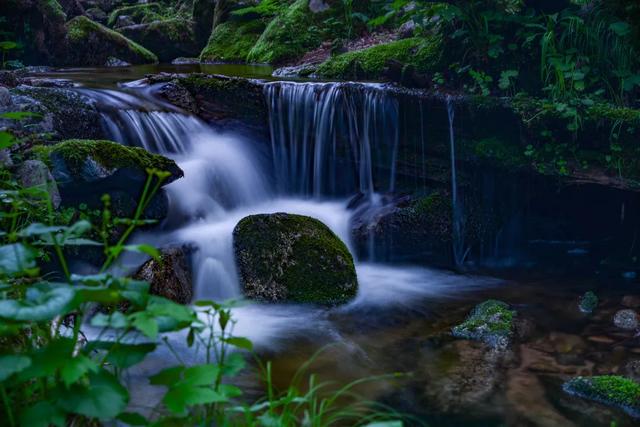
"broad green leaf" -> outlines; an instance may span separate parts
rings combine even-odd
[[[74,344],[72,340],[68,338],[60,338],[51,342],[46,346],[31,354],[32,363],[29,367],[21,371],[18,375],[18,381],[31,381],[36,378],[51,377],[55,375],[72,357],[74,348]]]
[[[80,354],[75,357],[67,361],[62,367],[60,373],[61,373],[61,377],[66,386],[68,387],[77,382],[82,377],[90,372],[96,372],[98,369],[98,365],[92,360],[84,355]]]
[[[248,339],[244,337],[231,337],[223,339],[223,341],[235,347],[251,351],[253,350],[253,346],[252,342]]]
[[[60,286],[38,293],[34,299],[12,300],[0,300],[0,317],[20,321],[45,321],[50,320],[57,316],[62,316],[68,314],[72,307],[75,295],[74,289],[67,286],[60,285]]]
[[[231,377],[236,375],[244,369],[246,365],[244,358],[240,353],[232,353],[226,358],[222,367],[222,373],[224,376]]]
[[[1,42],[0,43],[0,50],[6,51],[15,49],[19,46],[18,43],[17,43],[13,41],[3,41]]]
[[[9,147],[15,144],[19,143],[19,140],[14,137],[10,132],[4,131],[0,131],[0,149],[4,149]]]
[[[182,375],[186,367],[182,366],[177,366],[173,367],[167,368],[150,377],[149,380],[151,385],[164,385],[169,386],[175,384],[182,379]]]
[[[150,245],[144,244],[140,244],[136,245],[127,245],[122,248],[127,251],[143,253],[148,255],[152,257],[155,261],[160,261],[160,252],[154,247]]]
[[[132,325],[141,332],[148,337],[152,339],[156,338],[159,332],[159,328],[157,320],[149,313],[145,311],[146,312],[139,312],[135,313],[130,317],[132,321]]]
[[[59,427],[64,427],[67,425],[66,420],[66,414],[58,407],[49,402],[43,401],[37,403],[33,406],[27,408],[20,414],[20,425],[23,427],[48,427],[52,425]]]
[[[180,382],[181,385],[200,386],[208,386],[213,384],[220,372],[220,366],[213,364],[204,364],[202,365],[198,365],[187,368],[183,373],[183,378]]]
[[[117,311],[109,315],[101,313],[96,314],[91,320],[91,325],[95,327],[108,327],[116,329],[121,329],[129,327],[130,323],[128,318],[122,313]]]
[[[403,427],[403,422],[401,421],[379,421],[381,422],[376,422],[367,424],[365,427]]]
[[[621,21],[613,23],[609,27],[611,31],[612,31],[616,34],[621,37],[623,37],[630,34],[632,29],[631,28],[631,27],[628,23]]]
[[[125,369],[135,365],[143,361],[148,354],[155,350],[156,344],[151,343],[135,344],[111,343],[106,360],[116,367]]]
[[[129,397],[126,389],[118,382],[117,378],[105,371],[89,375],[89,382],[88,386],[82,386],[78,384],[71,387],[68,394],[59,400],[58,405],[70,413],[74,413],[97,419],[106,420],[115,418],[126,409]]]
[[[10,276],[21,275],[34,269],[36,265],[35,259],[37,255],[36,251],[20,243],[16,243],[8,245],[0,246],[0,275],[8,275]]]
[[[188,385],[181,385],[170,389],[165,395],[163,401],[167,408],[172,412],[176,414],[185,414],[188,407],[226,401],[225,397],[210,388],[199,387],[195,387]]]
[[[28,356],[22,355],[4,355],[0,357],[0,382],[4,381],[8,378],[14,374],[18,373],[31,366],[32,361]]]

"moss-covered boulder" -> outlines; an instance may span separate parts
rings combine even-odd
[[[150,23],[154,21],[164,19],[162,5],[158,3],[145,3],[143,4],[138,4],[119,7],[111,12],[108,18],[107,25],[110,27],[116,27],[120,17],[123,16],[129,17],[131,21],[137,24],[144,23]]]
[[[475,307],[464,322],[452,328],[452,333],[454,337],[481,341],[496,349],[503,349],[508,346],[513,336],[515,311],[511,310],[508,304],[501,301],[493,300],[488,300]]]
[[[201,46],[196,42],[193,22],[186,19],[176,18],[128,26],[120,28],[119,31],[128,38],[146,47],[155,53],[161,62],[169,62],[174,59],[180,57],[188,57],[197,56],[200,52]]]
[[[309,7],[309,0],[296,0],[292,5],[285,9],[269,23],[267,27],[249,53],[248,62],[279,64],[299,58],[307,52],[319,46],[322,40],[318,32],[313,30],[315,26],[315,19],[314,14]]]
[[[162,184],[167,184],[184,175],[174,161],[160,155],[150,153],[141,148],[124,146],[111,141],[97,140],[67,140],[54,145],[34,147],[34,154],[48,165],[59,186],[63,205],[72,206],[82,203],[92,207],[102,207],[101,198],[103,194],[111,195],[112,210],[116,216],[131,217],[137,207],[137,203],[143,191],[148,176],[147,169],[156,169],[169,172],[169,176]],[[167,202],[165,194],[160,192],[152,200],[145,212],[146,218],[163,219],[167,212]]]
[[[440,62],[442,48],[440,38],[436,36],[426,38],[408,38],[374,46],[361,50],[353,51],[334,56],[320,65],[315,73],[319,76],[329,78],[352,79],[380,79],[390,65],[397,65],[401,67],[401,71],[410,69],[414,72],[426,72],[432,70]]]
[[[110,29],[83,16],[78,16],[67,23],[67,55],[60,62],[71,65],[87,65],[102,66],[106,64],[110,58],[117,58],[131,64],[149,64],[158,62],[157,56],[145,48],[117,32]]]
[[[564,383],[563,390],[570,394],[607,405],[621,409],[634,418],[640,418],[640,384],[626,377],[604,375],[606,376],[582,377],[576,377]]]
[[[236,258],[244,294],[251,299],[275,302],[295,302],[334,305],[345,303],[352,299],[357,294],[357,279],[353,259],[345,244],[323,223],[313,218],[283,213],[247,216],[236,225],[233,233]]]

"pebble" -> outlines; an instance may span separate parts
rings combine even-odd
[[[614,315],[613,323],[616,327],[627,330],[632,330],[637,329],[639,325],[638,314],[634,310],[628,309],[620,310]]]

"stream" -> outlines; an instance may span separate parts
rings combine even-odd
[[[144,68],[125,72],[114,70],[67,70],[52,76],[73,79],[78,91],[95,100],[110,138],[125,145],[138,146],[174,159],[186,175],[166,187],[169,198],[169,215],[163,226],[137,234],[134,240],[159,246],[186,245],[194,249],[192,260],[195,299],[242,299],[232,244],[232,230],[240,219],[250,214],[284,212],[312,216],[322,221],[347,244],[356,259],[359,288],[357,298],[346,306],[329,309],[289,304],[242,303],[234,311],[236,335],[251,338],[259,355],[273,361],[275,384],[284,388],[302,363],[324,348],[309,370],[325,380],[343,384],[359,378],[392,373],[404,374],[395,379],[371,382],[357,388],[364,398],[385,404],[435,426],[570,425],[633,425],[624,415],[562,395],[560,376],[595,373],[623,373],[629,361],[640,357],[640,342],[613,328],[610,320],[623,296],[634,292],[629,282],[602,277],[586,279],[563,275],[530,275],[510,273],[496,277],[434,269],[425,264],[378,256],[394,249],[379,247],[372,235],[363,251],[352,240],[350,224],[355,214],[373,216],[385,206],[384,198],[398,188],[399,149],[403,143],[398,100],[387,96],[382,85],[363,83],[321,83],[270,81],[263,86],[269,125],[269,138],[262,141],[241,127],[210,124],[153,96],[153,91],[139,80],[148,71],[196,71],[189,68]],[[472,342],[453,340],[449,328],[462,321],[473,305],[493,297],[509,302],[529,324],[528,339],[503,360],[492,360]],[[454,259],[458,267],[465,263],[464,221],[456,173],[455,108],[447,99],[447,121],[451,167]],[[134,407],[143,408],[157,404],[158,391],[139,380],[175,360],[168,351],[159,351],[129,377]],[[260,67],[211,66],[205,72],[266,79],[271,72]],[[598,292],[602,309],[591,319],[578,312],[577,297],[589,289]],[[176,352],[186,361],[196,362],[200,356],[185,346],[183,336],[170,337]],[[259,394],[255,376],[247,374],[238,380],[249,395]],[[138,256],[124,257],[119,268],[129,272],[142,262]],[[358,194],[365,200],[356,211],[349,206],[353,196]],[[424,157],[429,138],[423,136],[416,155]],[[415,185],[425,187],[424,170]]]

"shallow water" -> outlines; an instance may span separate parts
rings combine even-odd
[[[436,426],[607,425],[615,419],[619,425],[634,425],[625,415],[560,393],[562,380],[576,374],[623,373],[628,362],[640,357],[640,344],[633,335],[611,327],[611,316],[621,305],[622,295],[638,293],[631,283],[595,279],[576,283],[569,277],[497,279],[435,270],[423,266],[373,263],[356,260],[359,288],[358,297],[348,305],[332,309],[286,304],[277,305],[246,303],[235,309],[235,334],[251,338],[259,355],[272,361],[276,386],[286,387],[300,365],[324,348],[309,369],[323,379],[343,384],[359,378],[399,372],[402,377],[369,383],[357,390],[364,398],[379,401]],[[195,298],[229,299],[241,297],[232,248],[232,229],[242,217],[256,213],[291,212],[320,218],[351,248],[349,224],[353,211],[347,209],[348,197],[327,195],[320,191],[289,191],[290,175],[273,172],[278,165],[271,149],[232,131],[220,133],[198,119],[161,104],[137,84],[121,85],[159,68],[136,68],[131,70],[80,70],[65,72],[64,76],[93,89],[79,89],[103,103],[105,125],[119,142],[142,146],[176,159],[186,176],[168,186],[170,216],[162,229],[136,235],[136,240],[160,245],[188,244],[197,248],[193,260]],[[474,305],[489,298],[496,298],[512,303],[528,328],[521,342],[505,355],[497,356],[475,343],[451,338],[450,328],[463,320]],[[144,382],[145,375],[175,361],[167,350],[158,352],[130,377],[135,406],[153,406],[160,394]],[[590,317],[578,312],[577,297],[586,290],[596,290],[602,301],[596,315]],[[186,347],[183,335],[170,337],[176,351],[186,363],[201,360],[202,355]],[[258,395],[259,384],[252,372],[239,380],[249,395]],[[221,68],[214,72],[258,76],[263,69]],[[139,265],[139,258],[123,258],[123,268]],[[372,186],[360,188],[374,201],[377,194]]]

